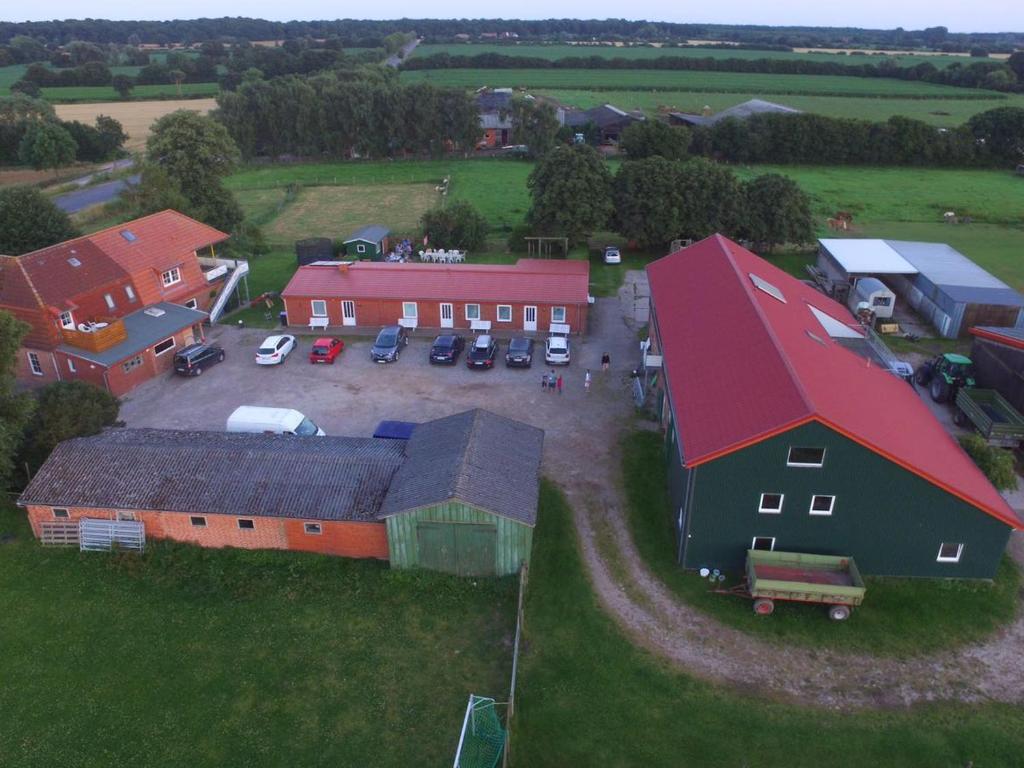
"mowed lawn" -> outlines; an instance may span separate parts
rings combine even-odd
[[[526,646],[521,662],[511,749],[514,768],[589,766],[668,768],[862,768],[869,765],[890,768],[950,767],[1007,768],[1019,765],[1024,745],[1024,708],[1000,704],[928,704],[908,710],[869,710],[846,713],[776,703],[763,696],[741,694],[694,679],[634,645],[598,604],[581,564],[570,511],[558,489],[548,483],[543,488],[526,607]]]
[[[208,83],[182,83],[180,88],[173,83],[145,85],[137,85],[131,90],[130,99],[137,101],[144,101],[148,99],[178,99],[188,97],[211,97],[220,92],[219,84],[215,82]],[[46,101],[67,103],[84,102],[102,102],[113,101],[119,98],[117,92],[110,86],[59,86],[42,88],[42,96]]]
[[[629,110],[642,110],[653,116],[663,109],[700,114],[705,105],[717,112],[750,99],[763,98],[811,113],[840,118],[855,118],[882,121],[897,115],[920,120],[936,126],[951,127],[961,125],[977,113],[1005,106],[1024,107],[1024,96],[1014,94],[1006,98],[993,97],[988,99],[922,98],[883,99],[872,97],[785,94],[777,95],[754,91],[719,93],[695,91],[595,90],[545,88],[536,92],[565,104],[585,109],[607,103]]]
[[[394,571],[379,563],[296,553],[217,550],[151,543],[144,557],[40,548],[31,537],[21,513],[5,505],[0,512],[0,676],[1,764],[21,768],[133,766],[441,766],[451,762],[469,692],[505,699],[510,675],[516,580],[469,579]]]

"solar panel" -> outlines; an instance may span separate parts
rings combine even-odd
[[[75,257],[71,257],[66,260],[71,266],[80,268],[81,264],[80,260]]]
[[[750,279],[757,288],[783,303],[786,303],[786,299],[779,288],[753,273],[749,273]]]

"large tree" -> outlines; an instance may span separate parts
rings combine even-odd
[[[441,207],[426,211],[421,218],[421,226],[432,247],[478,250],[484,246],[488,230],[488,221],[467,201],[457,201]]]
[[[777,174],[765,174],[757,177],[743,184],[742,191],[741,232],[760,250],[772,251],[775,246],[787,243],[800,244],[811,241],[814,233],[809,196],[790,178]]]
[[[682,211],[679,236],[684,238],[701,239],[716,233],[735,237],[738,229],[741,198],[741,185],[729,168],[705,159],[694,159],[680,165],[677,177],[680,191],[686,201]]]
[[[513,98],[510,107],[513,141],[526,145],[528,156],[539,159],[555,145],[559,126],[558,120],[554,109],[551,105],[529,98],[518,96]]]
[[[0,255],[18,255],[54,244],[78,235],[68,216],[37,189],[29,187],[9,187],[0,190]]]
[[[659,248],[680,237],[683,226],[683,212],[687,203],[678,182],[679,163],[660,157],[652,157],[642,160],[631,160],[622,164],[614,179],[613,194],[617,232],[646,248]]]
[[[620,147],[630,159],[640,159],[656,156],[671,160],[683,159],[687,158],[691,138],[689,130],[684,127],[673,127],[659,120],[649,119],[630,124],[623,130],[620,142]]]
[[[1024,163],[1024,107],[1001,107],[974,115],[967,123],[968,128],[977,140],[982,141],[987,152],[999,161],[1014,165]]]
[[[32,415],[33,401],[30,395],[16,392],[14,384],[14,376],[22,340],[28,329],[27,325],[6,312],[0,310],[0,488],[7,489],[10,485],[15,473],[15,460],[23,440],[24,431]]]
[[[38,170],[49,169],[58,169],[74,162],[78,148],[76,143],[69,131],[55,121],[32,122],[27,127],[19,145],[18,156],[21,162]]]
[[[527,180],[533,202],[526,219],[536,234],[566,236],[572,242],[577,242],[593,232],[607,226],[613,211],[611,190],[612,178],[604,159],[594,148],[587,145],[557,146],[545,155],[536,165]]]

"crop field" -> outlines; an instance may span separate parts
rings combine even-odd
[[[553,60],[571,57],[589,57],[639,59],[651,59],[673,57],[756,60],[760,59],[803,60],[854,65],[885,62],[911,66],[926,62],[942,68],[956,62],[965,63],[964,57],[942,55],[895,55],[874,53],[852,54],[828,52],[805,52],[769,51],[729,48],[669,47],[553,44],[507,44],[463,43],[459,44],[425,44],[417,47],[410,58],[419,58],[442,53],[467,56],[486,54],[531,57]]]
[[[706,106],[717,112],[750,99],[765,98],[803,111],[832,117],[869,119],[882,121],[896,115],[920,120],[936,126],[953,127],[962,124],[977,113],[1004,106],[1024,107],[1024,96],[1015,94],[1002,98],[997,97],[973,100],[934,98],[909,98],[885,99],[850,96],[768,95],[751,91],[744,93],[717,93],[686,91],[600,90],[569,90],[544,88],[534,94],[548,96],[563,104],[585,109],[607,103],[629,110],[641,110],[653,115],[662,109],[698,113]]]
[[[130,151],[136,151],[144,146],[153,122],[164,115],[182,109],[205,113],[216,107],[215,99],[196,99],[140,101],[117,101],[56,105],[55,109],[59,118],[63,120],[75,120],[92,125],[97,115],[107,115],[119,121],[129,137],[125,147]]]
[[[997,92],[891,79],[816,75],[784,75],[756,73],[709,72],[646,70],[530,69],[444,69],[420,71],[416,70],[401,72],[401,79],[406,82],[428,81],[436,85],[472,88],[484,86],[501,87],[526,87],[539,89],[622,90],[638,89],[704,92],[718,92],[855,96],[883,98],[937,98],[988,99],[1000,96]]]
[[[144,101],[154,99],[167,99],[172,100],[190,97],[210,97],[219,93],[219,85],[215,83],[181,83],[180,90],[173,82],[168,84],[144,85],[135,86],[131,92],[131,99],[135,101]],[[66,103],[87,102],[104,102],[117,100],[119,96],[113,88],[108,86],[63,86],[42,88],[42,97],[48,101]]]

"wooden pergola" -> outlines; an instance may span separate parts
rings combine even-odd
[[[531,236],[529,237],[524,237],[528,247],[528,255],[532,258],[551,258],[556,247],[560,246],[563,252],[563,258],[567,258],[568,254],[568,237],[557,237]]]

